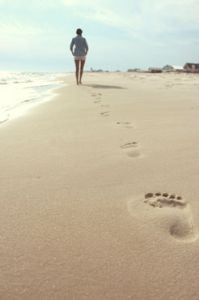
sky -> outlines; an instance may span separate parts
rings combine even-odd
[[[130,68],[136,68],[161,67],[167,64],[183,66],[187,62],[199,62],[199,0],[79,0],[0,0],[0,70],[33,71],[54,71],[58,72],[73,71],[74,63],[69,47],[71,40],[74,36],[77,28],[82,28],[83,34],[89,45],[89,51],[86,63],[86,69],[101,69],[113,71],[118,70],[125,71]]]

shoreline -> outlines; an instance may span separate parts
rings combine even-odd
[[[1,97],[3,98],[3,102],[0,105],[0,126],[4,125],[13,120],[22,116],[30,111],[35,107],[39,105],[44,102],[51,101],[56,94],[56,90],[63,86],[63,77],[59,76],[48,82],[42,82],[40,77],[33,81],[31,77],[29,78],[30,75],[33,76],[33,73],[28,74],[18,72],[16,76],[22,76],[26,78],[25,81],[16,81],[17,77],[14,82],[9,82],[9,76],[8,78],[8,82],[3,85],[4,90],[1,91]],[[47,80],[47,78],[43,77],[44,79]],[[70,74],[66,74],[67,77]],[[13,95],[14,92],[17,95]],[[12,99],[14,96],[14,102]],[[15,74],[13,72],[13,77]],[[34,73],[36,75],[39,73]],[[51,75],[47,73],[48,76]],[[44,76],[44,74],[41,75]]]
[[[152,300],[156,299],[171,300],[190,299],[195,300],[199,298],[198,286],[199,274],[197,263],[199,258],[198,217],[199,212],[198,193],[199,128],[198,113],[198,78],[183,78],[177,75],[173,75],[166,78],[156,74],[152,75],[123,73],[91,74],[85,73],[82,86],[77,86],[73,74],[64,79],[68,85],[60,88],[57,95],[50,101],[36,107],[29,113],[11,122],[0,131],[1,146],[0,157],[1,166],[0,227],[0,261],[1,269],[0,292],[2,299],[38,300],[47,299],[109,300],[132,299]]]

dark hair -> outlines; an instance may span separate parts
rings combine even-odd
[[[81,31],[83,30],[79,28],[76,30],[76,34],[81,35],[83,31]]]

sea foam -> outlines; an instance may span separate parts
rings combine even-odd
[[[64,82],[60,78],[67,75],[64,73],[55,73],[33,72],[0,72],[0,124],[4,123],[22,115],[34,106],[44,101],[46,101],[52,98],[54,94],[51,92],[55,89],[62,86]]]

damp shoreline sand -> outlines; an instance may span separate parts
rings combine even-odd
[[[0,226],[0,264],[1,268],[0,295],[3,300],[12,299],[79,299],[105,300],[118,299],[162,300],[198,299],[199,261],[198,217],[199,213],[198,193],[199,127],[198,115],[199,107],[198,97],[199,77],[185,74],[85,73],[83,86],[76,86],[74,75],[66,77],[65,81],[68,86],[61,88],[54,100],[39,105],[23,116],[0,128],[1,149],[0,154],[1,169]]]

